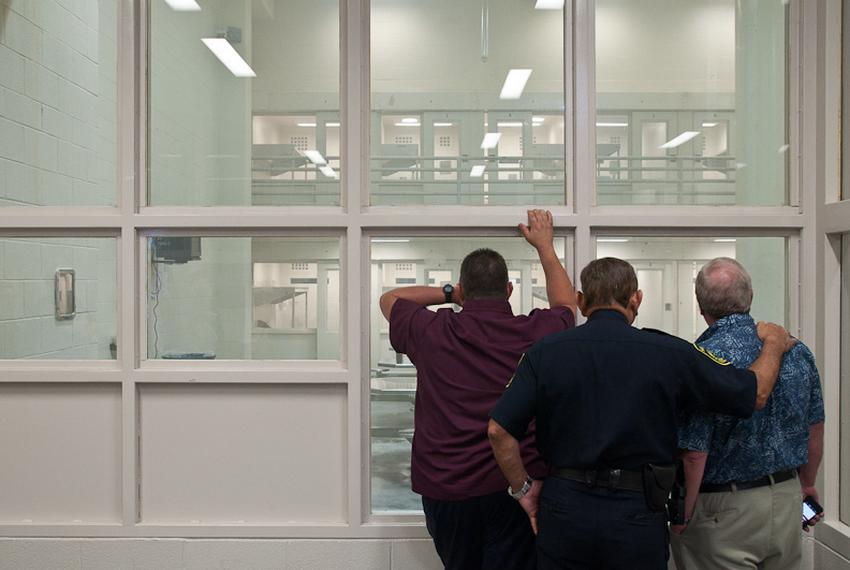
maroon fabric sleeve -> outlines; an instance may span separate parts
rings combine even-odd
[[[396,352],[407,354],[412,361],[415,357],[418,346],[423,337],[425,328],[437,318],[437,314],[424,306],[405,299],[398,299],[393,305],[390,315],[389,324],[389,335],[391,345]]]

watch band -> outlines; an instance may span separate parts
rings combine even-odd
[[[510,496],[516,500],[519,500],[525,496],[531,489],[533,481],[531,477],[527,475],[525,480],[522,486],[518,491],[514,491],[509,484],[507,491]]]
[[[453,303],[453,298],[454,288],[451,284],[447,284],[443,286],[444,299],[446,303]]]

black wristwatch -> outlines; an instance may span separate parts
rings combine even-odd
[[[453,303],[453,298],[454,288],[452,284],[445,284],[442,288],[445,298],[445,303]]]

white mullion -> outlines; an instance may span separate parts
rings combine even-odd
[[[841,426],[843,418],[841,407],[841,311],[837,310],[822,311],[822,325],[818,330],[819,343],[817,352],[820,370],[822,374],[823,392],[826,421],[825,425],[823,466],[819,474],[818,486],[823,490],[823,501],[827,514],[826,526],[848,535],[848,526],[840,521],[839,517],[841,485]],[[831,237],[823,236],[824,247],[823,280],[818,292],[822,294],[822,306],[840,307],[842,301],[841,288],[841,235],[836,235]],[[826,539],[824,543],[846,555],[850,554],[850,541],[846,540],[839,542]],[[818,528],[818,538],[827,538],[829,534]]]
[[[574,0],[574,56],[575,60],[574,97],[574,148],[575,152],[574,181],[573,185],[575,210],[580,217],[588,216],[595,201],[596,184],[595,175],[596,152],[595,147],[596,134],[595,127],[596,103],[595,72],[595,0]]]
[[[369,347],[363,343],[369,336],[361,331],[369,313],[363,307],[361,295],[361,283],[368,273],[363,273],[364,253],[360,216],[362,207],[368,202],[368,181],[369,145],[368,141],[370,108],[369,97],[370,12],[368,0],[340,0],[341,62],[340,66],[342,134],[342,203],[345,210],[346,235],[341,253],[341,282],[345,284],[345,294],[342,300],[344,343],[341,357],[347,368],[348,385],[347,396],[347,518],[349,526],[357,531],[361,528],[365,509],[369,504],[368,496],[364,497],[363,472],[371,458],[363,453],[363,443],[368,430],[368,409],[369,401],[361,396],[365,368],[368,373],[368,359],[364,360],[364,353]]]
[[[565,111],[564,116],[564,163],[565,167],[564,180],[565,203],[566,207],[575,211],[575,192],[574,175],[576,166],[575,147],[576,104],[574,74],[575,69],[574,48],[574,35],[573,31],[574,19],[574,0],[568,0],[565,4],[563,11],[564,20],[563,25],[563,90]]]
[[[141,148],[138,142],[145,125],[138,120],[146,101],[140,83],[144,83],[142,72],[146,58],[145,18],[139,16],[146,13],[146,2],[140,1],[120,1],[118,8],[119,25],[117,30],[118,46],[118,156],[117,189],[121,223],[121,233],[117,255],[118,272],[116,297],[118,301],[117,330],[118,361],[122,371],[122,519],[125,530],[133,527],[137,520],[138,505],[137,416],[136,389],[131,374],[137,362],[137,326],[138,302],[136,272],[136,231],[133,221],[138,201],[139,176],[143,164],[138,159]]]

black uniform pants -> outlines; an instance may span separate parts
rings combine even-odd
[[[537,538],[538,568],[542,570],[557,569],[582,570],[666,570],[669,553],[666,514],[649,511],[643,493],[588,486],[582,483],[550,476],[544,482],[538,515],[539,533]]]
[[[536,567],[535,542],[529,519],[524,510],[505,491],[457,501],[441,501],[422,497],[427,528],[433,540],[438,554],[446,569],[456,570],[531,570]]]

